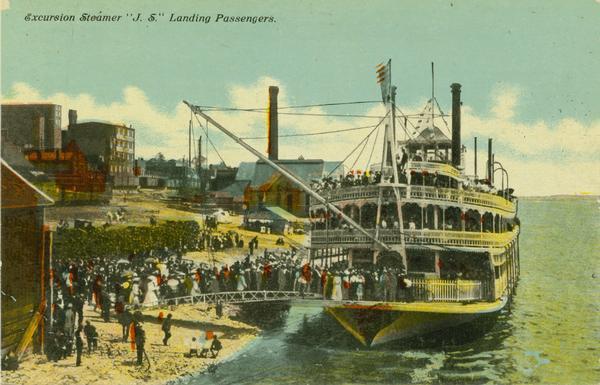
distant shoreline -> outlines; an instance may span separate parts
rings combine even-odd
[[[600,195],[576,195],[561,194],[557,195],[537,196],[518,196],[518,200],[536,200],[541,199],[550,200],[581,199],[596,199],[600,198]]]

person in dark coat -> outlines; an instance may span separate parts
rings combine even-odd
[[[164,320],[163,320],[161,329],[164,332],[163,345],[167,346],[169,338],[171,337],[172,315],[170,312]]]
[[[97,349],[97,343],[98,335],[96,329],[93,325],[92,326],[89,320],[88,320],[83,328],[83,331],[86,337],[88,348],[88,354],[89,354],[96,349]]]
[[[222,348],[222,344],[221,344],[220,340],[218,340],[216,333],[213,338],[213,339],[210,350],[212,355],[212,358],[216,358],[219,352]]]
[[[136,360],[137,365],[142,365],[145,349],[146,336],[141,322],[137,322],[134,327],[135,339],[135,343],[137,355],[137,362]]]
[[[80,325],[76,331],[75,336],[76,357],[76,366],[80,366],[81,364],[81,360],[83,348],[83,340],[81,336],[82,329]]]
[[[122,327],[122,337],[124,342],[128,341],[130,325],[133,319],[133,315],[131,313],[129,309],[127,309],[120,314],[119,315],[119,321]]]
[[[110,312],[111,302],[108,293],[103,292],[102,294],[101,309],[101,313],[102,317],[105,322],[109,322],[110,320]]]
[[[222,317],[223,313],[223,306],[221,301],[219,300],[218,299],[216,306],[216,314],[219,319]]]

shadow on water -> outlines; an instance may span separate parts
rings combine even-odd
[[[255,383],[276,384],[349,383],[369,384],[374,383],[390,383],[413,384],[426,382],[445,384],[460,383],[476,384],[499,378],[504,369],[497,368],[499,359],[495,353],[506,336],[510,335],[509,308],[494,316],[480,318],[478,321],[424,336],[397,341],[372,348],[361,345],[331,317],[318,308],[309,309],[305,308],[280,306],[275,308],[271,305],[266,307],[248,306],[241,309],[237,317],[242,321],[260,325],[263,330],[260,337],[230,360],[221,364],[210,373],[198,375],[186,384],[246,384]]]
[[[286,339],[289,343],[336,350],[344,349],[357,350],[401,351],[408,349],[447,349],[457,347],[475,342],[480,343],[481,339],[487,336],[494,335],[492,343],[496,344],[501,337],[510,335],[505,313],[510,310],[507,309],[500,313],[482,316],[471,322],[424,335],[394,341],[374,347],[364,346],[346,331],[331,317],[324,313],[310,317],[305,315],[297,332],[288,335]]]
[[[230,318],[258,327],[264,331],[268,331],[282,328],[285,326],[289,312],[291,307],[289,303],[283,302],[269,302],[265,303],[252,303],[239,305],[237,314]]]

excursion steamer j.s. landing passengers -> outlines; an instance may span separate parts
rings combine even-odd
[[[456,326],[484,316],[497,314],[507,303],[515,288],[519,273],[519,221],[517,217],[517,200],[508,184],[508,173],[494,157],[490,138],[484,178],[477,176],[477,137],[474,143],[474,175],[465,174],[464,147],[461,142],[461,84],[451,84],[452,108],[450,129],[433,92],[422,113],[412,116],[403,115],[395,105],[396,88],[391,84],[391,60],[385,65],[378,65],[377,72],[387,113],[380,123],[385,124],[381,162],[360,173],[350,174],[339,180],[325,180],[315,188],[263,155],[208,116],[198,107],[186,103],[192,110],[299,186],[310,196],[311,225],[309,251],[312,266],[320,266],[326,283],[328,271],[336,271],[336,277],[332,285],[340,285],[339,274],[356,278],[352,287],[360,286],[360,290],[342,290],[343,296],[333,295],[327,284],[323,285],[324,309],[362,344],[371,346]],[[496,173],[501,175],[501,188],[495,188],[494,177]]]

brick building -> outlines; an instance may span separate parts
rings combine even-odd
[[[63,142],[74,140],[85,155],[89,164],[98,170],[106,172],[110,184],[115,187],[132,187],[138,185],[138,177],[134,174],[135,160],[135,129],[121,124],[94,121],[77,123],[76,114],[70,111],[68,130],[63,133],[64,137]]]

